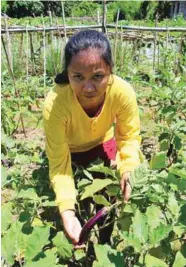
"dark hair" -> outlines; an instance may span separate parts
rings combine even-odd
[[[62,73],[56,75],[55,82],[59,84],[68,83],[69,83],[68,75],[68,71],[67,70],[73,56],[77,54],[81,51],[85,50],[89,48],[96,48],[100,49],[102,59],[104,60],[106,64],[110,66],[112,71],[113,66],[113,62],[112,57],[111,48],[108,40],[102,32],[99,32],[95,30],[84,30],[77,33],[76,33],[70,38],[65,47],[64,54],[64,64]]]

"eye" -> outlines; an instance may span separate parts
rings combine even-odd
[[[82,81],[83,80],[83,76],[80,74],[77,74],[73,75],[73,77],[75,80]]]
[[[100,80],[105,76],[101,74],[96,74],[95,76],[94,74],[94,79],[96,80]]]

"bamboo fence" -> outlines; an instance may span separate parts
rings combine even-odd
[[[60,50],[62,51],[64,47],[64,41],[67,42],[68,36],[72,35],[76,30],[93,29],[102,30],[113,43],[113,54],[114,62],[116,62],[117,52],[121,47],[119,62],[121,68],[123,68],[125,64],[126,51],[130,45],[133,51],[132,56],[135,61],[136,51],[143,42],[151,42],[153,45],[153,59],[152,68],[154,71],[159,67],[160,55],[160,41],[159,33],[165,33],[166,51],[168,50],[168,45],[173,39],[170,34],[173,32],[177,32],[182,33],[179,49],[181,51],[183,43],[183,36],[186,32],[186,27],[165,27],[158,27],[157,17],[155,21],[155,27],[131,26],[119,25],[119,9],[117,15],[116,24],[107,24],[106,7],[106,0],[103,1],[102,15],[101,16],[98,10],[96,20],[98,25],[92,25],[84,26],[80,25],[72,26],[67,26],[66,24],[63,1],[61,2],[62,8],[61,22],[59,25],[58,17],[53,26],[54,22],[51,11],[49,12],[50,24],[49,26],[45,24],[44,20],[42,17],[43,25],[38,27],[32,27],[28,25],[24,26],[8,26],[7,17],[4,17],[4,25],[1,26],[1,37],[8,68],[15,92],[15,97],[19,96],[16,86],[16,80],[13,67],[13,50],[12,35],[17,34],[21,35],[19,43],[19,63],[21,66],[21,60],[24,56],[24,34],[26,37],[26,49],[25,53],[26,57],[26,82],[29,87],[29,80],[30,66],[32,66],[32,75],[36,75],[36,68],[35,55],[43,50],[43,86],[46,87],[46,63],[47,65],[46,58],[49,53],[47,49],[50,49],[50,57],[56,74],[57,70],[55,65],[53,44],[56,38],[60,36],[61,37]],[[20,112],[19,123],[20,121],[25,137],[26,135],[22,112]],[[34,38],[40,38],[41,47],[36,52]],[[140,49],[137,57],[136,64],[138,64],[140,59]],[[62,66],[63,58],[62,52],[60,61]],[[51,42],[47,44],[47,39],[51,38]],[[178,70],[178,63],[175,65]],[[166,57],[164,62],[166,65]],[[59,44],[59,38],[57,40]]]

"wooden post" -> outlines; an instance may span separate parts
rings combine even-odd
[[[20,45],[19,50],[18,56],[19,54],[19,60],[22,60],[23,51],[23,47],[24,35],[25,34],[21,33]]]
[[[8,66],[12,79],[13,86],[14,90],[15,97],[16,99],[19,95],[17,90],[16,87],[14,74],[11,67],[8,56],[8,53],[6,49],[5,44],[3,37],[2,35],[1,37],[3,46],[7,60]],[[19,117],[20,115],[19,121],[18,119],[18,124],[16,128],[16,130],[18,126],[20,121],[21,121],[21,126],[22,124],[23,132],[26,139],[26,136],[27,138],[26,133],[23,120],[22,114],[20,110],[21,110],[20,107],[19,102],[17,102],[17,107],[20,112]]]
[[[33,71],[36,76],[35,63],[34,50],[32,37],[32,33],[30,31],[29,33],[30,47],[30,52],[31,60],[33,68]]]
[[[51,60],[52,64],[55,74],[57,74],[56,71],[56,63],[54,62],[55,60],[54,55],[53,57],[54,53],[53,45],[54,43],[54,35],[52,30],[51,33],[51,45],[50,43],[51,51]],[[52,21],[52,12],[50,11],[48,11],[50,19],[50,26],[52,27],[53,22]]]
[[[66,27],[65,16],[64,7],[64,3],[65,2],[61,1],[62,15],[63,24],[64,28],[65,41],[67,44],[67,38]]]
[[[103,0],[103,14],[102,18],[103,16],[102,23],[102,31],[105,33],[107,33],[106,28],[106,17],[107,9],[106,4],[106,0]]]
[[[45,24],[44,19],[42,16],[43,24],[43,29],[44,27],[43,36],[43,50],[44,48],[43,52],[44,50],[43,55],[43,60],[44,70],[43,74],[44,82],[44,90],[46,87],[46,39],[45,28]]]
[[[154,35],[154,45],[153,60],[153,71],[155,71],[155,67],[156,55],[156,43],[157,33],[155,30]],[[155,27],[157,27],[158,14],[156,14],[155,19]]]
[[[120,11],[119,8],[117,14],[116,26],[115,30],[114,45],[114,71],[116,71],[116,64],[117,50],[117,41],[118,33],[117,35],[118,31],[118,23]]]
[[[13,63],[12,56],[11,41],[10,35],[8,31],[7,15],[4,16],[5,28],[6,33],[7,45],[7,53],[8,59],[10,66],[10,67],[12,71],[13,74]]]
[[[27,87],[28,85],[29,80],[28,82],[29,76],[29,59],[28,55],[29,47],[29,41],[28,30],[27,32],[28,25],[26,25],[26,73]]]
[[[99,26],[100,24],[100,12],[98,8],[97,10],[97,22]]]

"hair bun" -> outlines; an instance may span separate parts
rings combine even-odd
[[[59,84],[68,83],[69,83],[68,75],[64,70],[63,72],[56,75],[55,79],[55,83]]]

